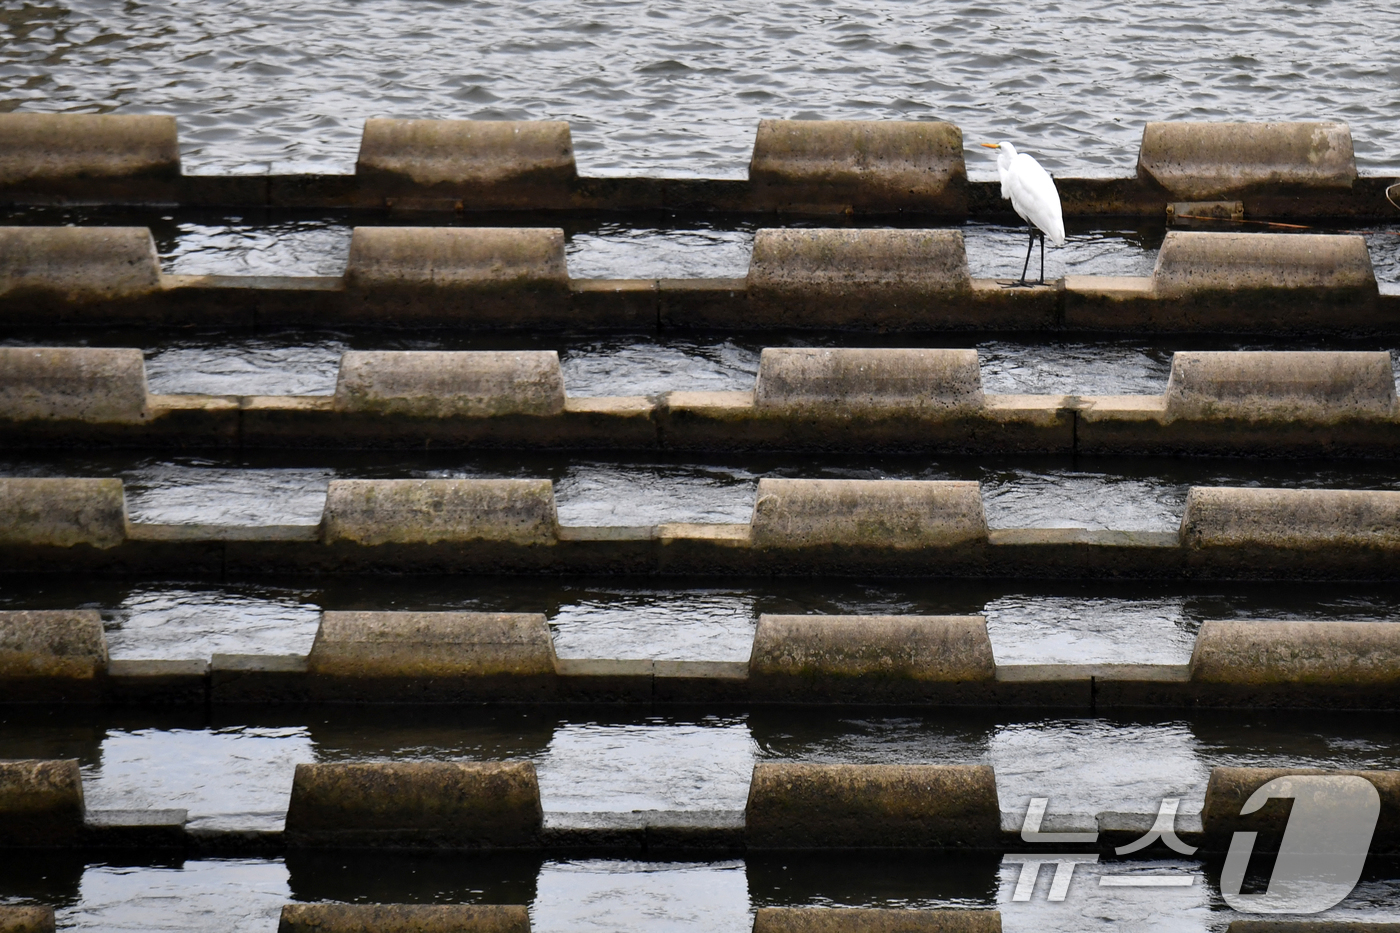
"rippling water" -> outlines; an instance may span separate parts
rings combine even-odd
[[[100,0],[5,0],[0,6],[0,108],[37,111],[161,112],[179,117],[186,168],[206,172],[349,171],[365,117],[569,120],[584,172],[743,177],[759,118],[944,119],[960,124],[968,141],[1007,138],[1065,173],[1129,174],[1145,121],[1162,119],[1271,120],[1341,119],[1352,123],[1359,163],[1372,172],[1400,172],[1400,67],[1394,55],[1393,7],[1379,0],[1250,0],[1224,5],[1197,0],[1142,4],[1089,0],[1004,6],[968,0],[940,3],[727,0],[698,7],[675,0],[498,2],[258,3],[247,0],[165,0],[119,5]]]

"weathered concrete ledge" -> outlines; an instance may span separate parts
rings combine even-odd
[[[749,172],[749,184],[755,208],[800,213],[804,212],[831,213],[833,208],[865,213],[907,212],[955,215],[966,213],[966,174],[961,131],[951,123],[932,121],[859,121],[761,120],[758,127]]]
[[[101,697],[100,678],[106,674],[109,660],[101,616],[96,610],[29,610],[25,611],[0,611],[0,699],[7,701],[94,701]]]
[[[919,321],[946,321],[966,312],[965,306],[978,303],[969,272],[961,230],[865,229],[766,229],[757,231],[745,287],[751,314],[749,328],[842,328],[875,329],[916,326]]]
[[[150,229],[142,227],[26,227],[0,226],[0,298],[6,306],[21,308],[28,319],[36,321],[65,311],[139,315],[153,301],[158,303],[164,282],[158,255]]]
[[[1176,354],[1166,392],[1159,396],[1004,396],[983,394],[976,351],[921,349],[765,349],[753,392],[670,392],[657,397],[568,398],[554,351],[350,351],[343,356],[335,396],[153,396],[148,393],[140,352],[126,349],[0,347],[0,439],[13,446],[348,447],[479,447],[656,449],[921,450],[955,453],[1111,453],[1300,456],[1391,456],[1400,451],[1400,416],[1388,354],[1381,352],[1185,352]]]
[[[755,914],[753,933],[1002,933],[1000,912],[995,910],[951,909],[792,908],[759,908]]]
[[[1180,200],[1201,201],[1237,197],[1271,188],[1350,190],[1358,179],[1350,130],[1346,123],[1218,123],[1184,122],[1149,122],[1144,128],[1138,163],[1138,177],[1155,183]]]
[[[558,525],[551,485],[545,480],[336,480],[331,485],[320,525],[270,526],[163,525],[126,522],[120,479],[0,478],[0,564],[12,572],[158,572],[244,574],[300,572],[738,574],[914,575],[951,578],[1286,579],[1385,580],[1400,578],[1400,492],[1192,488],[1178,533],[986,528],[977,484],[959,482],[760,480],[751,523],[728,525],[679,523],[640,527],[574,527]]]
[[[326,611],[309,655],[224,655],[184,661],[108,660],[100,628],[94,631],[95,612],[0,611],[0,633],[19,632],[27,637],[26,651],[9,653],[17,662],[0,668],[0,702],[202,705],[317,703],[441,704],[704,703],[736,704],[1129,707],[1246,707],[1388,709],[1400,707],[1400,624],[1343,622],[1205,622],[1189,664],[996,664],[983,617],[859,616],[760,616],[748,662],[559,659],[544,615],[517,613]]]
[[[431,324],[457,320],[472,328],[552,326],[568,318],[572,303],[563,232],[558,228],[355,227],[344,279],[345,299],[343,322],[352,324],[384,321]]]
[[[396,762],[371,764],[298,764],[285,826],[288,846],[319,848],[403,847],[424,848],[537,848],[544,824],[534,764],[527,762]]]
[[[995,777],[990,765],[834,765],[765,763],[755,765],[745,812],[748,849],[886,848],[995,848],[1001,841],[1001,824]]]
[[[1289,820],[1289,810],[1285,807],[1267,805],[1250,814],[1242,815],[1243,806],[1253,793],[1270,781],[1290,776],[1360,777],[1370,782],[1379,795],[1380,809],[1370,850],[1392,850],[1400,840],[1400,771],[1369,771],[1299,768],[1215,767],[1212,771],[1206,792],[1201,818],[1204,832],[1210,837],[1225,838],[1238,831],[1254,831],[1265,837],[1272,835],[1276,846],[1278,836]]]
[[[278,933],[530,933],[528,909],[525,905],[445,905],[300,903],[284,905],[280,916]]]
[[[1099,330],[1140,328],[1155,332],[1205,332],[1211,330],[1288,333],[1329,329],[1339,332],[1365,331],[1394,315],[1394,303],[1380,295],[1364,237],[1350,235],[1288,234],[1168,231],[1151,277],[1068,277],[1064,280],[1065,300],[1061,322],[1066,329]]]
[[[555,228],[355,226],[347,272],[339,277],[163,275],[149,232],[141,228],[0,227],[6,261],[0,263],[0,326],[192,325],[228,327],[312,326],[317,327],[605,331],[814,329],[925,333],[949,331],[1400,334],[1400,296],[1380,295],[1363,239],[1356,236],[1169,232],[1152,277],[1070,277],[1044,286],[1008,289],[1003,281],[970,278],[960,229],[759,229],[749,272],[745,279],[571,279],[566,271],[563,230]]]
[[[1274,920],[1257,919],[1253,920],[1232,920],[1225,933],[1400,933],[1400,923],[1384,922],[1321,920]]]
[[[455,213],[486,210],[707,210],[756,213],[987,216],[1009,214],[996,182],[967,182],[961,130],[938,121],[760,121],[747,180],[578,177],[568,123],[554,122],[367,119],[354,175],[181,175],[174,117],[11,113],[0,115],[0,141],[10,157],[0,162],[0,203],[325,208]],[[1161,216],[1170,201],[1240,198],[1249,216],[1322,217],[1390,217],[1396,215],[1383,193],[1395,178],[1357,177],[1349,129],[1341,123],[1224,124],[1148,123],[1144,131],[1137,176],[1111,179],[1056,178],[1066,216],[1118,215]]]
[[[0,933],[54,933],[56,926],[55,916],[52,907],[44,906],[2,906],[0,910]]]
[[[342,358],[333,404],[336,412],[376,413],[400,418],[489,417],[515,415],[552,416],[562,414],[566,406],[565,388],[557,351],[479,351],[470,353],[433,351],[349,351]]]

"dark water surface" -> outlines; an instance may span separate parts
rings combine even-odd
[[[1341,119],[1352,124],[1359,163],[1369,172],[1400,172],[1400,69],[1394,54],[1393,6],[1380,0],[1247,0],[1226,5],[1190,0],[1143,5],[1097,0],[1001,5],[965,0],[945,3],[729,0],[701,7],[672,0],[580,0],[344,3],[298,2],[270,6],[245,0],[164,0],[116,5],[104,0],[6,0],[0,4],[0,109],[173,114],[179,117],[186,169],[202,172],[349,171],[367,116],[569,120],[584,173],[743,177],[759,118],[946,119],[961,125],[968,143],[1007,138],[1060,172],[1130,175],[1144,122],[1163,119],[1268,120]],[[973,156],[972,165],[989,175],[991,158]]]

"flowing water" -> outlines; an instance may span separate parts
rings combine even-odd
[[[1093,0],[1005,5],[968,0],[940,3],[840,0],[728,0],[699,7],[674,0],[466,0],[264,4],[243,0],[157,0],[119,5],[102,0],[8,0],[0,6],[0,108],[39,111],[169,113],[179,117],[186,169],[201,172],[350,171],[364,118],[375,116],[570,121],[583,173],[743,177],[759,118],[944,119],[960,125],[968,142],[1009,139],[1061,173],[1130,175],[1144,122],[1169,119],[1276,120],[1340,119],[1351,123],[1360,165],[1372,172],[1400,173],[1400,69],[1394,54],[1393,8],[1382,0],[1245,0],[1225,7],[1199,0],[1138,4]]]
[[[1184,0],[1147,6],[1086,0],[1014,6],[814,0],[691,6],[669,0],[252,4],[242,0],[0,0],[0,110],[176,114],[186,172],[350,172],[365,117],[569,120],[583,174],[743,178],[759,118],[948,119],[968,141],[1009,138],[1060,175],[1130,176],[1147,120],[1346,120],[1363,174],[1400,174],[1400,78],[1389,6],[1372,0],[1249,0],[1227,6]],[[280,827],[296,762],[521,757],[536,762],[547,812],[741,809],[756,761],[992,763],[1003,810],[1049,795],[1053,811],[1150,810],[1166,794],[1198,809],[1209,768],[1222,763],[1400,769],[1400,732],[1388,715],[1242,712],[1097,716],[1081,711],[498,709],[0,710],[0,757],[77,757],[90,808],[188,808],[195,827]],[[1400,596],[1387,586],[978,582],[307,577],[225,581],[0,575],[0,608],[98,608],[114,658],[206,658],[215,653],[306,653],[323,609],[439,609],[543,612],[562,657],[744,660],[763,612],[985,614],[998,662],[1186,662],[1199,624],[1210,619],[1400,620]],[[1231,918],[1218,893],[1218,863],[1165,863],[1196,880],[1186,889],[1099,888],[1099,875],[1164,869],[1163,863],[1081,866],[1065,903],[1010,901],[1018,866],[992,858],[795,856],[700,860],[372,855],[168,862],[136,854],[127,862],[26,855],[0,858],[0,901],[54,904],[64,929],[270,933],[286,900],[525,903],[541,932],[747,930],[760,905],[999,907],[1008,931],[1223,931]],[[776,476],[979,480],[993,527],[1175,528],[1191,484],[1400,489],[1393,464],[1216,460],[487,454],[328,452],[179,453],[0,451],[0,475],[121,476],[133,521],[315,524],[334,477],[549,477],[565,525],[747,522],[758,478]],[[345,349],[558,349],[570,395],[651,395],[671,390],[748,390],[764,345],[929,345],[930,338],[836,334],[469,334],[36,328],[0,331],[0,344],[141,347],[154,393],[329,394]],[[341,275],[353,225],[399,221],[341,212],[32,210],[8,212],[4,223],[148,225],[170,274]],[[1176,349],[1390,349],[1393,340],[1062,336],[940,335],[936,345],[977,347],[988,393],[1158,394]],[[574,278],[743,277],[758,223],[752,218],[647,214],[635,217],[482,216],[421,222],[563,226]],[[1069,244],[1048,254],[1046,275],[1149,275],[1165,231],[1160,223],[1071,222]],[[1023,232],[994,223],[963,224],[972,275],[1005,278],[1022,262]],[[1374,859],[1360,886],[1328,919],[1394,920],[1400,905],[1400,866]],[[1400,293],[1400,225],[1364,230],[1382,290]],[[992,178],[992,159],[979,149],[967,156],[972,178]]]

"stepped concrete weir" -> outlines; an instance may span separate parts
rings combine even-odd
[[[369,119],[365,123],[354,174],[181,174],[176,119],[170,116],[0,113],[0,142],[10,157],[0,162],[0,203],[180,207],[356,209],[415,215],[495,211],[713,211],[766,214],[952,217],[1001,217],[1009,214],[996,181],[967,181],[961,129],[941,121],[762,120],[757,128],[747,179],[579,176],[570,126],[560,121],[504,121]],[[1055,177],[1066,215],[1163,217],[1168,204],[1236,200],[1248,216],[1307,218],[1396,216],[1385,194],[1396,178],[1357,175],[1350,131],[1345,123],[1225,123],[1153,122],[1145,125],[1136,176],[1113,178]]]
[[[9,262],[0,261],[0,324],[44,327],[146,324],[249,328],[283,326],[500,331],[841,330],[918,333],[955,331],[1163,333],[1380,334],[1400,333],[1400,296],[1380,293],[1364,242],[1360,236],[1168,232],[1152,277],[1071,276],[1045,285],[1010,289],[1004,281],[971,278],[961,229],[782,228],[757,230],[747,277],[716,279],[575,279],[568,276],[562,228],[354,226],[349,262],[341,276],[163,275],[149,232],[137,227],[0,227]]]

